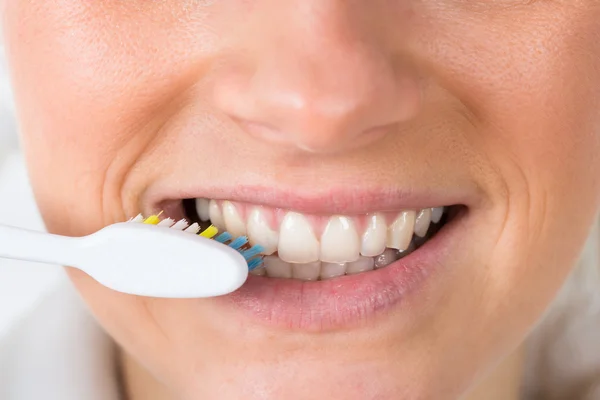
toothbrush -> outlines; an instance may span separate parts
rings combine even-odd
[[[68,237],[0,225],[0,257],[57,265],[66,265],[81,270],[103,285],[118,292],[141,296],[168,298],[201,298],[218,296],[230,293],[241,287],[248,277],[248,272],[262,265],[261,246],[250,246],[246,237],[233,238],[228,232],[218,234],[218,229],[212,225],[201,233],[198,223],[189,225],[185,220],[175,221],[169,218],[161,220],[160,214],[145,218],[139,215],[129,221],[110,225],[93,234],[82,237]]]

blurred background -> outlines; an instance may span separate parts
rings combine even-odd
[[[0,47],[0,224],[12,225],[35,230],[44,230],[44,226],[35,204],[28,180],[23,158],[20,153],[12,97],[4,55],[4,49]],[[8,329],[12,325],[38,302],[43,300],[43,294],[53,289],[61,280],[65,279],[63,269],[58,267],[0,259],[0,336],[4,334]]]

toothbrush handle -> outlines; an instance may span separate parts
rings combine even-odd
[[[13,227],[0,225],[0,258],[5,258],[59,265],[71,265],[75,249],[74,242],[78,239],[68,237],[39,232]]]

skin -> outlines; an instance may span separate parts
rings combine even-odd
[[[144,388],[161,388],[153,392],[159,399],[282,399],[331,398],[358,399],[454,399],[470,392],[480,399],[494,391],[474,388],[506,388],[515,399],[518,385],[518,349],[571,270],[600,206],[600,91],[600,6],[596,0],[523,1],[519,0],[269,1],[46,1],[2,0],[5,42],[12,73],[25,152],[36,197],[50,232],[79,236],[137,214],[150,192],[182,182],[198,185],[247,182],[321,193],[344,182],[366,182],[383,187],[400,184],[404,188],[441,187],[470,193],[469,214],[461,242],[424,289],[410,300],[415,309],[399,307],[364,325],[341,330],[313,333],[270,328],[239,316],[211,300],[193,301],[138,298],[108,291],[83,274],[69,270],[70,277],[98,320],[123,349],[125,379],[130,399],[144,398]]]

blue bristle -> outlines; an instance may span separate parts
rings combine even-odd
[[[261,258],[254,258],[248,262],[248,267],[250,271],[254,270],[263,265],[263,259]]]
[[[237,250],[238,249],[247,243],[248,239],[244,236],[240,236],[232,241],[228,246],[229,246]]]
[[[232,239],[232,235],[231,234],[227,232],[223,232],[214,239],[215,240],[221,243],[223,243]]]
[[[250,271],[260,267],[263,265],[263,261],[262,257],[252,258],[263,252],[264,248],[260,245],[256,245],[247,250],[241,250],[241,247],[245,245],[248,241],[248,238],[245,236],[241,236],[234,239],[231,234],[227,232],[223,232],[214,238],[217,242],[224,243],[233,239],[233,241],[227,245],[240,252],[248,262],[248,267]]]
[[[246,260],[248,260],[264,251],[263,247],[259,245],[256,245],[251,248],[242,252],[243,257],[244,256]]]

